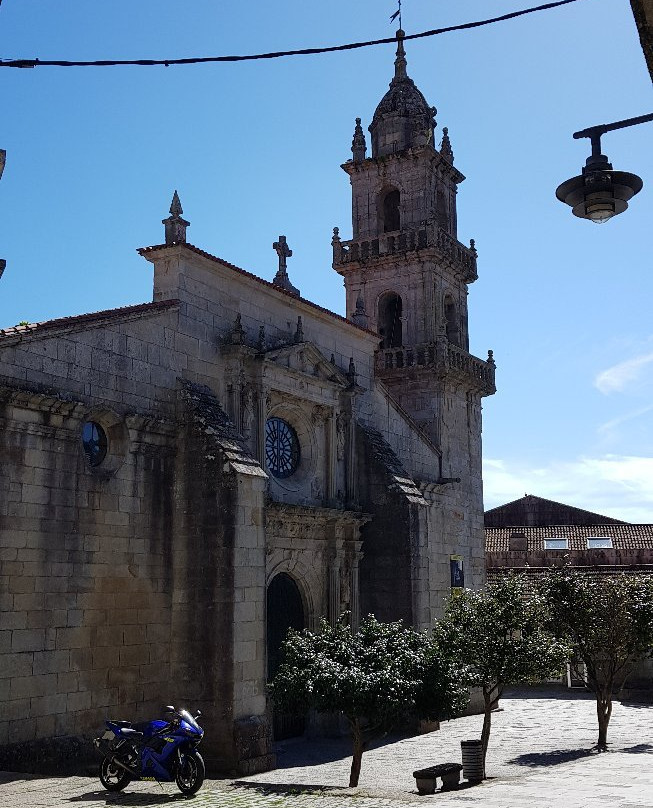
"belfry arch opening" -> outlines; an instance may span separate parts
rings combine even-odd
[[[458,315],[455,303],[453,299],[450,295],[447,295],[444,300],[444,310],[446,326],[446,334],[449,341],[457,345],[460,345],[459,324]]]
[[[401,195],[399,189],[390,189],[382,196],[382,216],[383,232],[392,232],[400,230],[401,225],[400,208]]]
[[[403,338],[402,329],[402,298],[398,295],[389,291],[379,299],[378,308],[378,317],[377,321],[379,334],[382,336],[381,348],[388,348],[401,347]]]

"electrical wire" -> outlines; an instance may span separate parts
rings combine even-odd
[[[250,61],[272,59],[292,56],[311,55],[344,51],[397,42],[396,36],[381,39],[317,48],[309,48],[244,55],[235,55],[204,57],[195,57],[159,60],[153,59],[80,61],[24,59],[0,60],[0,67],[27,68],[51,66],[58,67],[146,66],[164,66],[209,63]],[[509,20],[532,13],[548,10],[579,1],[577,0],[557,0],[557,1],[483,20],[434,29],[414,34],[405,35],[404,40],[410,40],[435,36],[450,32],[471,29]]]

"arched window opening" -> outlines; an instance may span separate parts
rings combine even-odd
[[[400,230],[400,191],[395,189],[388,192],[383,199],[383,228],[384,232],[392,232]]]
[[[400,296],[394,293],[387,293],[380,300],[378,306],[378,329],[382,339],[381,348],[387,348],[402,347],[402,300]]]
[[[448,340],[454,344],[459,345],[459,329],[458,318],[454,301],[450,296],[447,296],[444,301],[444,305],[446,325],[446,332]]]

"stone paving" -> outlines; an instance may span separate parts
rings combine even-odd
[[[359,789],[346,789],[350,762],[347,743],[334,740],[281,742],[278,746],[278,769],[240,780],[207,781],[192,803],[199,808],[382,808],[389,806],[404,808],[431,805],[456,808],[653,808],[653,705],[615,704],[609,733],[610,751],[602,755],[591,751],[597,735],[594,700],[587,696],[570,691],[541,690],[524,692],[516,691],[502,701],[502,710],[494,714],[487,769],[490,779],[477,786],[421,797],[416,792],[412,771],[438,762],[460,761],[460,740],[479,736],[482,718],[473,715],[442,724],[441,731],[413,738],[393,739],[365,753]],[[0,807],[41,808],[48,806],[161,806],[184,800],[172,784],[131,784],[122,794],[109,794],[102,789],[97,779],[81,777],[56,778],[0,773]]]

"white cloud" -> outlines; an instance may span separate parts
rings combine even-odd
[[[653,523],[653,457],[624,456],[608,454],[600,457],[592,458],[586,457],[571,461],[555,461],[543,466],[528,466],[519,462],[508,464],[500,460],[490,459],[484,460],[484,488],[485,508],[489,509],[521,497],[527,493],[567,504],[629,522],[640,523]]]
[[[653,361],[653,352],[637,356],[613,366],[601,372],[595,377],[594,384],[597,389],[602,393],[607,395],[612,392],[621,392],[627,387],[640,380],[643,372]]]
[[[623,424],[636,419],[652,411],[653,411],[653,405],[648,405],[615,418],[600,425],[597,429],[598,432],[604,434],[608,434],[614,431],[615,429]]]

